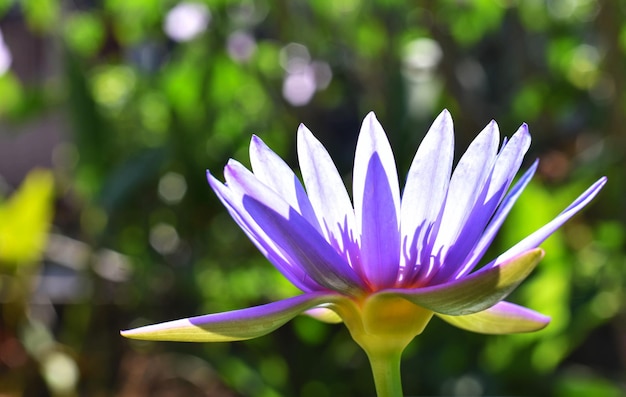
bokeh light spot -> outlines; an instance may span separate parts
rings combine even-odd
[[[283,96],[292,106],[304,106],[310,102],[316,90],[315,76],[309,68],[300,72],[287,74],[283,82],[283,88],[282,90]]]
[[[209,9],[206,5],[199,3],[184,2],[175,6],[167,13],[163,27],[166,34],[173,40],[179,42],[184,42],[192,40],[206,30],[211,20],[211,14]]]
[[[230,58],[238,62],[244,62],[250,59],[256,50],[256,42],[253,36],[244,31],[235,31],[228,36],[227,43],[227,50]]]
[[[8,71],[12,61],[11,53],[3,38],[2,32],[0,30],[0,76]]]
[[[160,178],[158,186],[158,192],[161,199],[168,204],[178,204],[184,197],[187,190],[187,184],[183,175],[173,172],[168,172]]]
[[[109,66],[99,69],[92,78],[92,87],[94,99],[103,106],[110,108],[121,108],[126,102],[135,88],[136,80],[135,74],[131,68],[127,66]]]
[[[56,395],[67,395],[73,391],[79,378],[79,372],[77,364],[71,357],[64,353],[57,351],[45,356],[42,365],[42,369],[43,375],[47,383]]]
[[[178,247],[180,243],[180,239],[176,230],[173,226],[165,223],[159,223],[151,228],[149,238],[150,244],[159,254],[165,255],[173,253]]]

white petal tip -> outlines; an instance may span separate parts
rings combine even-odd
[[[180,319],[158,324],[149,325],[127,330],[120,331],[120,335],[127,338],[133,339],[156,340],[162,339],[166,332],[177,329],[189,327],[193,326],[188,319]]]
[[[299,138],[306,138],[311,135],[312,135],[312,132],[302,123],[300,123],[298,127],[297,133]]]
[[[447,110],[449,109],[443,109],[437,117],[438,118],[440,117],[447,121],[450,120],[451,122],[452,118],[451,113]]]

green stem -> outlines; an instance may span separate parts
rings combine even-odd
[[[373,374],[377,396],[380,397],[403,397],[400,369],[401,355],[401,351],[396,353],[386,354],[368,354]]]

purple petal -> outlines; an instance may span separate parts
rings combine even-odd
[[[353,176],[353,193],[355,217],[360,232],[361,250],[361,264],[370,285],[376,290],[394,285],[398,274],[400,255],[399,215],[400,209],[399,187],[396,166],[392,151],[384,131],[373,113],[369,113],[364,120],[357,143]]]
[[[221,342],[243,340],[259,337],[271,332],[283,325],[291,319],[307,310],[319,305],[335,301],[337,296],[325,293],[310,293],[271,303],[241,310],[206,315],[171,321],[120,332],[123,336],[134,339],[167,341],[204,342]]]
[[[454,153],[454,140],[452,120],[448,111],[444,110],[435,120],[419,147],[410,167],[407,177],[406,185],[402,195],[401,206],[401,235],[403,247],[410,247],[416,252],[422,252],[430,256],[430,251],[426,244],[428,232],[439,216],[445,199],[449,183]],[[401,258],[404,266],[411,267],[415,266],[416,255],[410,255],[405,248],[405,255]]]
[[[588,204],[600,191],[607,181],[607,177],[602,177],[589,188],[553,220],[518,243],[494,260],[489,266],[495,266],[527,250],[538,246],[561,226],[574,215]]]
[[[306,292],[323,289],[318,283],[311,279],[300,265],[288,258],[256,223],[242,206],[242,195],[237,196],[207,171],[207,176],[209,183],[222,203],[225,205],[231,216],[253,243],[262,253],[290,282],[303,291]]]
[[[460,160],[454,171],[451,179],[440,229],[436,241],[436,247],[442,247],[442,257],[444,257],[450,247],[457,239],[462,229],[466,224],[472,209],[479,198],[486,195],[484,188],[492,169],[496,157],[499,140],[499,131],[496,123],[492,120],[474,140]]]
[[[500,153],[498,154],[490,180],[489,190],[487,200],[491,200],[495,196],[498,202],[504,195],[503,191],[505,192],[519,170],[525,155],[529,148],[531,143],[531,137],[529,133],[527,124],[523,123],[513,136],[504,144]]]
[[[550,323],[550,318],[542,314],[524,307],[503,301],[488,309],[477,313],[464,316],[450,316],[438,314],[438,316],[448,323],[464,330],[486,334],[506,334],[537,331],[546,327]]]
[[[495,267],[484,268],[462,279],[451,281],[437,285],[413,289],[389,289],[382,292],[402,297],[418,305],[440,314],[451,315],[466,315],[476,313],[487,309],[504,299],[511,292],[527,277],[544,255],[543,249],[534,249],[523,253]]]
[[[464,266],[460,268],[454,276],[455,279],[459,279],[472,271],[476,264],[480,261],[492,242],[507,216],[517,200],[533,177],[538,165],[538,161],[535,161],[532,166],[528,169],[503,200],[496,213],[478,241],[467,257],[464,261]]]
[[[315,228],[311,226],[305,218],[292,208],[274,192],[256,179],[247,169],[235,161],[231,161],[225,170],[226,181],[230,189],[243,195],[243,208],[275,244],[289,257],[303,268],[309,276],[319,284],[329,289],[350,294],[354,293],[365,288],[363,283],[345,261]]]
[[[257,136],[253,135],[250,146],[250,159],[253,172],[258,179],[272,189],[292,207],[307,219],[309,223],[321,232],[319,224],[312,206],[300,181],[290,167]]]
[[[351,202],[342,179],[328,152],[304,125],[300,125],[298,132],[298,155],[302,175],[308,196],[316,214],[326,240],[355,267],[354,258],[358,257],[358,252],[356,238],[353,234],[354,226],[354,213]]]
[[[497,157],[492,170],[483,189],[483,193],[479,196],[454,243],[449,249],[444,259],[446,264],[431,281],[435,283],[443,282],[459,272],[465,262],[464,260],[478,241],[484,231],[487,224],[500,204],[521,164],[524,156],[530,145],[531,140],[526,124],[523,124],[505,145]]]

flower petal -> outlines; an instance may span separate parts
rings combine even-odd
[[[430,250],[427,246],[427,234],[439,216],[445,199],[449,183],[454,153],[454,140],[452,119],[448,111],[444,110],[435,120],[420,145],[409,169],[406,183],[401,202],[401,234],[404,256],[401,258],[404,266],[413,267],[416,261],[418,252],[430,255]],[[409,253],[412,248],[416,252],[413,254]],[[411,274],[407,274],[408,279]]]
[[[391,147],[383,129],[374,114],[370,112],[363,122],[357,143],[353,176],[353,193],[355,218],[360,235],[362,268],[370,284],[376,289],[380,289],[394,285],[398,274],[400,255],[400,241],[399,226],[400,198],[397,171]]]
[[[544,255],[543,249],[532,249],[496,267],[482,269],[462,279],[448,282],[438,285],[410,290],[404,289],[390,289],[383,292],[401,296],[417,305],[424,307],[440,314],[453,315],[467,315],[485,310],[504,299],[511,292],[529,275]]]
[[[134,339],[162,341],[208,342],[221,342],[251,339],[262,336],[275,330],[299,314],[315,306],[333,301],[334,295],[325,293],[310,293],[275,302],[250,308],[221,313],[212,314],[171,321],[163,323],[141,327],[121,332],[123,336]]]
[[[527,124],[523,123],[511,138],[503,146],[502,151],[498,154],[489,183],[489,190],[486,200],[491,201],[495,197],[495,201],[499,202],[506,192],[508,187],[519,170],[525,155],[529,148],[531,143],[531,137],[529,133]]]
[[[366,288],[362,281],[348,264],[314,227],[310,225],[306,219],[291,207],[274,192],[255,178],[253,174],[240,164],[231,160],[225,170],[225,177],[230,189],[242,195],[242,207],[275,244],[289,257],[301,266],[310,277],[323,287],[348,294],[353,294]]]
[[[553,220],[524,239],[502,254],[488,266],[497,266],[501,263],[506,261],[524,251],[538,246],[568,220],[588,204],[599,192],[606,183],[608,178],[604,177],[598,180]]]
[[[500,204],[521,164],[524,156],[530,145],[531,138],[526,125],[524,123],[504,146],[497,156],[491,172],[484,187],[484,193],[480,195],[471,210],[454,243],[449,249],[444,260],[446,264],[435,276],[431,282],[440,283],[449,279],[461,271],[468,255],[480,239],[494,213]]]
[[[497,153],[499,141],[499,131],[496,122],[492,120],[481,132],[470,145],[459,161],[454,171],[451,179],[442,220],[435,245],[442,248],[442,258],[445,258],[447,251],[456,241],[460,232],[465,225],[473,207],[481,195],[486,195],[484,188],[492,169]],[[428,278],[428,274],[422,277]]]
[[[322,289],[322,287],[311,278],[307,274],[299,264],[293,262],[286,256],[256,223],[242,206],[242,199],[241,195],[238,196],[227,187],[214,177],[207,170],[207,178],[210,185],[213,189],[220,200],[227,209],[231,216],[262,254],[293,284],[300,289],[305,292]]]
[[[503,200],[500,206],[478,241],[465,259],[463,267],[459,268],[454,278],[458,279],[470,273],[486,252],[513,206],[532,178],[537,169],[538,161],[535,161],[514,186]]]
[[[488,309],[477,313],[463,316],[452,316],[437,314],[440,318],[454,326],[469,331],[486,334],[507,334],[537,331],[546,327],[550,321],[550,317],[524,307],[503,301]]]
[[[327,241],[339,252],[343,253],[347,260],[352,263],[351,259],[358,256],[358,252],[352,252],[356,245],[355,241],[356,237],[351,234],[354,229],[354,211],[343,181],[326,149],[322,145],[305,126],[301,124],[298,130],[297,150],[303,181],[309,198]]]
[[[250,145],[250,159],[253,172],[256,177],[262,182],[271,188],[289,204],[308,220],[310,224],[321,232],[319,224],[312,206],[300,181],[290,167],[257,136],[253,135]]]

